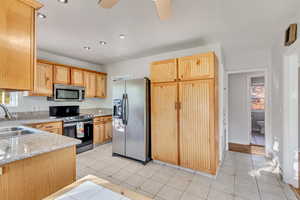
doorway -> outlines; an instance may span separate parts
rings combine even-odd
[[[269,142],[271,137],[269,132],[268,113],[268,94],[267,90],[268,86],[267,70],[262,69],[262,70],[237,71],[227,72],[227,89],[228,91],[226,96],[227,102],[227,119],[228,133],[227,142],[229,150],[234,151],[253,154],[266,155],[267,150],[270,148]]]
[[[249,92],[250,90],[250,110],[251,114],[250,118],[251,122],[251,128],[250,135],[251,139],[250,141],[250,145],[254,145],[264,147],[265,145],[265,80],[264,76],[259,76],[253,77],[253,75],[250,79]]]

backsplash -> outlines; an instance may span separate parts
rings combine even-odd
[[[102,107],[104,101],[103,99],[95,98],[89,98],[82,102],[59,102],[49,101],[48,102],[47,97],[42,97],[22,96],[24,95],[21,91],[18,96],[18,106],[16,107],[8,107],[9,111],[12,112],[26,112],[43,111],[47,111],[49,110],[49,106],[54,106],[75,105],[79,105],[81,109],[97,108]]]

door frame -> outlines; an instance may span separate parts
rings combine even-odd
[[[264,73],[262,73],[258,72],[257,74],[253,75],[249,75],[247,78],[248,96],[247,94],[248,106],[248,110],[247,108],[248,116],[249,136],[250,146],[252,143],[251,144],[252,134],[252,111],[251,106],[252,108],[251,99],[251,79],[253,78],[260,77],[264,77],[265,96],[265,99],[266,99],[266,87],[265,82],[266,84],[266,78]],[[265,106],[264,113],[266,117],[266,108]],[[266,141],[265,139],[264,148],[266,145]],[[266,104],[266,100],[265,100],[265,104]],[[265,120],[265,124],[266,126],[266,122]],[[263,136],[266,137],[266,136],[267,135]]]
[[[263,74],[265,78],[265,155],[268,156],[271,154],[272,150],[272,136],[270,124],[270,108],[271,108],[270,104],[270,100],[271,92],[269,84],[269,72],[268,67],[262,67],[258,68],[248,68],[241,70],[230,70],[225,72],[225,81],[226,85],[225,88],[226,92],[224,93],[224,97],[226,110],[225,114],[226,118],[225,120],[226,134],[226,150],[229,150],[229,97],[228,93],[229,89],[229,75],[233,74],[246,73],[255,73],[255,72]]]

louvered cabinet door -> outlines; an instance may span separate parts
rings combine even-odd
[[[151,101],[151,114],[152,146],[152,159],[178,165],[178,130],[177,126],[178,114],[174,104],[177,102],[178,84],[176,83],[163,83],[158,84],[152,84]]]
[[[179,79],[182,80],[196,80],[201,79],[214,78],[216,72],[215,71],[215,56],[213,52],[210,52],[210,53],[194,55],[195,56],[189,56],[181,58],[178,59],[178,69]]]
[[[180,165],[183,167],[189,168],[214,174],[216,170],[215,162],[216,154],[216,148],[214,140],[215,136],[214,123],[214,116],[214,82],[213,78],[208,80],[188,81],[179,83],[179,98],[181,103],[180,114]]]
[[[151,79],[150,77],[152,83],[177,81],[176,80],[177,78],[177,59],[170,59],[172,60],[168,60],[155,62],[151,64],[150,75]]]

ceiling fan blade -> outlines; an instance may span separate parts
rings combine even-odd
[[[98,4],[103,8],[111,8],[116,4],[117,4],[119,0],[99,0]]]
[[[155,2],[158,14],[161,20],[165,20],[171,17],[171,0],[154,0],[154,2]]]

